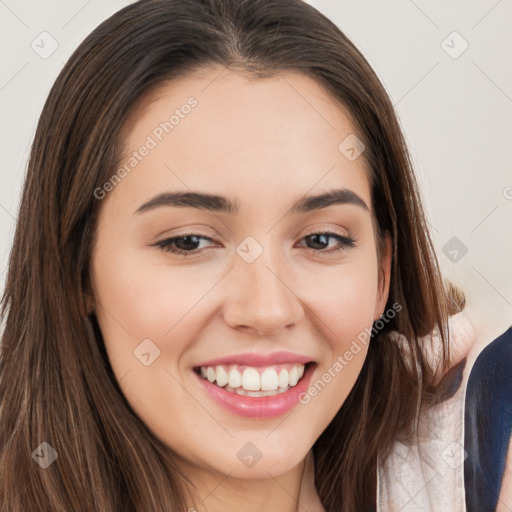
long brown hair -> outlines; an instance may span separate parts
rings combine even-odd
[[[202,66],[215,63],[259,77],[273,76],[283,70],[298,70],[315,79],[338,102],[349,110],[366,149],[362,155],[369,170],[378,242],[389,232],[394,250],[388,307],[398,303],[402,310],[374,332],[362,371],[346,402],[314,446],[316,488],[327,512],[367,511],[375,507],[377,463],[386,456],[396,436],[407,437],[414,429],[419,404],[429,402],[437,373],[428,363],[420,338],[437,328],[442,336],[445,359],[448,355],[447,330],[451,291],[444,288],[429,235],[407,149],[390,100],[369,64],[338,27],[309,5],[299,0],[141,0],[119,11],[94,30],[75,51],[56,80],[43,109],[33,142],[2,303],[3,331],[0,360],[0,508],[3,512],[138,511],[187,510],[181,480],[168,448],[154,436],[130,408],[113,375],[94,314],[88,314],[87,299],[91,294],[89,265],[99,203],[93,192],[113,175],[120,150],[119,132],[136,102],[154,86]],[[57,460],[43,471],[30,455],[45,441],[59,454]],[[387,337],[395,329],[408,340],[409,365],[399,346]]]

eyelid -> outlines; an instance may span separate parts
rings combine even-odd
[[[327,233],[335,235],[346,238],[353,238],[350,230],[344,227],[340,226],[334,227],[330,225],[326,225],[323,223],[315,223],[307,226],[299,232],[298,238],[301,238],[317,234]]]

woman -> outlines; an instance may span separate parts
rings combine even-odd
[[[0,506],[2,510],[200,511],[341,511],[394,510],[393,499],[404,495],[392,473],[402,446],[413,447],[423,418],[432,419],[446,401],[460,397],[463,358],[450,356],[448,317],[462,308],[462,296],[451,286],[443,286],[404,141],[389,98],[365,59],[336,27],[312,7],[297,0],[164,0],[136,2],[110,17],[81,44],[59,75],[43,110],[32,150],[3,302],[5,320],[0,367],[1,425]],[[458,471],[450,503],[460,503],[463,489]]]

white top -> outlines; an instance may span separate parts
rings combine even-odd
[[[462,376],[462,382],[452,397],[420,413],[416,440],[412,446],[408,446],[399,441],[395,442],[390,455],[384,463],[379,465],[377,479],[377,512],[466,512],[464,480],[464,461],[467,457],[464,447],[464,408],[468,377],[473,365],[466,363]],[[470,346],[474,338],[474,329],[466,315],[463,311],[449,319],[450,340],[457,346]],[[435,347],[440,338],[433,336],[429,338]]]

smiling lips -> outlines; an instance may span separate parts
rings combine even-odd
[[[293,364],[289,363],[287,364],[275,365],[263,367],[258,367],[238,365],[227,365],[205,366],[200,366],[200,373],[203,378],[230,392],[236,393],[240,395],[256,397],[269,396],[284,392],[295,386],[303,375],[305,367],[304,364],[298,363]]]
[[[231,412],[241,416],[266,418],[279,416],[286,413],[299,404],[299,397],[307,388],[316,364],[311,358],[287,352],[280,352],[268,355],[245,354],[204,362],[194,368],[199,384],[212,399]]]

